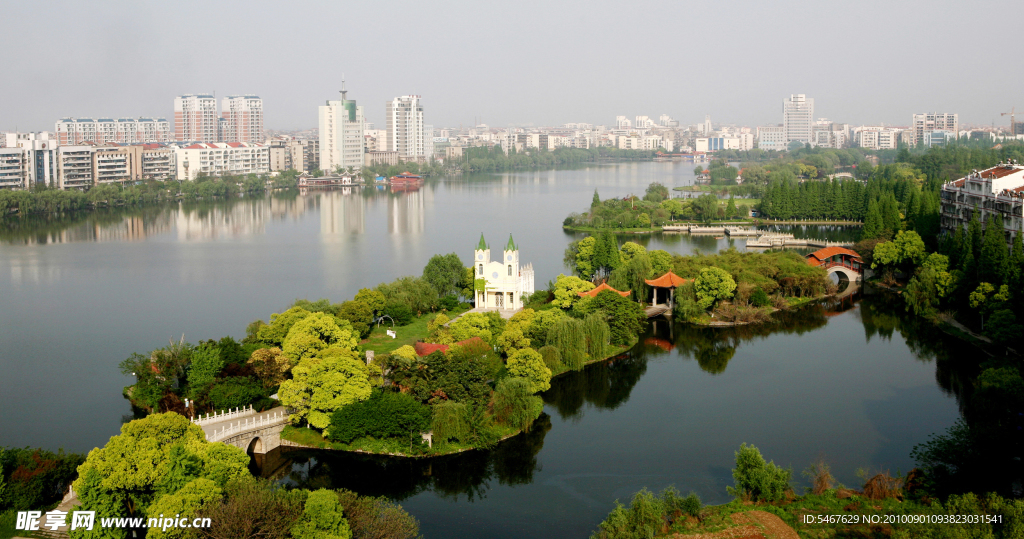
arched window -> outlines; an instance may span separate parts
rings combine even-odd
[[[512,276],[512,265],[508,265],[508,276]]]
[[[478,266],[478,273],[479,275],[483,275],[483,266],[484,265],[480,264]]]

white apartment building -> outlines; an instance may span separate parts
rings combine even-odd
[[[216,99],[212,94],[189,94],[175,97],[174,102],[174,131],[175,140],[185,141],[217,142],[220,138]]]
[[[27,152],[20,148],[8,148],[4,147],[0,149],[0,189],[22,189],[27,187],[27,175],[28,171]]]
[[[343,89],[339,100],[328,100],[325,105],[319,107],[319,147],[320,151],[319,168],[331,174],[339,168],[343,170],[350,168],[360,170],[364,163],[364,121],[363,107],[357,105],[356,100],[347,100],[347,91]]]
[[[414,161],[422,159],[426,156],[423,110],[420,100],[422,96],[414,95],[407,95],[394,98],[386,103],[386,117],[387,145],[386,150],[398,152],[400,158],[404,161]]]
[[[266,145],[257,143],[199,143],[174,150],[178,180],[194,180],[201,174],[208,176],[263,174],[269,172],[269,149]]]
[[[786,137],[784,126],[759,126],[757,129],[757,147],[762,150],[768,151],[772,150],[781,151],[786,150],[788,144]]]
[[[1006,162],[982,171],[973,171],[963,178],[944,184],[940,193],[941,211],[941,226],[943,230],[950,231],[966,227],[972,219],[972,214],[977,211],[979,220],[984,226],[990,215],[997,214],[1001,216],[1007,242],[1012,245],[1013,237],[1024,232],[1024,166],[1015,162]]]
[[[706,115],[703,123],[697,125],[697,132],[698,134],[706,137],[710,135],[712,131],[712,124],[709,115]]]
[[[670,116],[666,114],[662,114],[659,118],[659,124],[664,127],[679,127],[679,121],[675,120]]]
[[[132,182],[147,179],[169,179],[173,177],[174,171],[175,149],[152,145],[110,146],[79,145],[77,146],[60,146],[58,150],[58,185],[61,189],[84,188],[106,183]]]
[[[67,117],[55,122],[55,131],[59,145],[80,145],[85,143],[104,144],[114,143],[125,144],[164,143],[172,140],[170,124],[165,118],[81,118]]]
[[[632,122],[625,116],[616,116],[616,129],[630,129],[632,126]]]
[[[636,116],[635,118],[634,127],[638,129],[650,129],[656,125],[652,119],[647,116]]]
[[[424,125],[423,132],[423,139],[424,155],[428,160],[434,158],[434,127],[431,125]]]
[[[60,147],[58,153],[59,180],[58,184],[61,189],[78,188],[86,188],[92,186],[94,182],[93,153],[96,147],[89,145],[71,145]]]
[[[42,182],[49,186],[54,187],[58,186],[57,171],[57,154],[58,142],[54,134],[49,132],[40,132],[36,133],[4,133],[4,147],[9,148],[16,148],[24,152],[25,174],[22,187],[28,189],[33,183]]]
[[[812,134],[814,103],[813,98],[807,98],[805,94],[792,94],[788,99],[784,100],[783,126],[785,130],[787,144],[793,141],[811,143]]]
[[[261,97],[253,95],[235,95],[222,98],[221,115],[221,129],[219,141],[228,142],[264,142],[264,127],[263,104]]]
[[[911,127],[914,139],[912,144],[924,144],[926,135],[934,131],[945,131],[954,133],[958,133],[958,115],[954,113],[924,113],[913,115]]]
[[[889,128],[881,126],[862,126],[854,129],[854,143],[859,147],[866,149],[876,150],[897,149],[901,130],[896,128]]]

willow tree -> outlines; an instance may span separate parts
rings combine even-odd
[[[583,320],[583,331],[584,335],[586,352],[593,359],[599,359],[603,357],[606,348],[610,341],[611,335],[609,324],[605,321],[604,316],[600,313],[592,313]]]
[[[585,363],[586,347],[586,338],[583,321],[572,318],[565,318],[558,321],[549,331],[547,339],[548,344],[558,349],[563,364],[573,370],[580,370]]]

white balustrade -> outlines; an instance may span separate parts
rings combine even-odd
[[[224,439],[238,433],[265,427],[278,425],[288,421],[288,415],[279,411],[272,414],[263,415],[253,418],[245,418],[236,422],[230,423],[208,435],[207,440],[212,442]]]

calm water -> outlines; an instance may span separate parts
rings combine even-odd
[[[637,163],[569,170],[480,176],[431,181],[416,193],[350,190],[295,195],[9,222],[0,229],[0,445],[58,447],[81,452],[106,442],[130,409],[119,393],[131,381],[117,373],[117,364],[133,352],[146,352],[184,334],[190,342],[229,335],[241,338],[247,323],[283,309],[296,298],[348,300],[359,288],[419,272],[432,254],[456,251],[467,261],[481,233],[496,247],[514,235],[524,262],[533,262],[539,287],[562,271],[562,252],[575,235],[561,232],[561,220],[571,211],[585,211],[596,188],[603,198],[642,193],[651,180],[674,186],[692,182],[691,163]],[[950,356],[957,347],[908,323],[900,311],[886,312],[887,301],[870,298],[827,307],[812,306],[775,325],[743,330],[698,330],[661,324],[626,357],[557,379],[545,397],[547,412],[538,428],[493,450],[428,461],[395,461],[311,452],[275,452],[262,462],[264,473],[309,486],[334,485],[395,498],[420,519],[427,537],[585,537],[619,499],[643,487],[695,490],[708,502],[725,502],[735,448],[742,442],[755,443],[769,459],[798,471],[823,454],[841,480],[853,485],[857,467],[909,470],[911,446],[956,420],[959,371]],[[658,234],[630,237],[648,246],[683,253],[743,246],[743,240]],[[809,228],[793,232],[840,237],[850,231]]]

